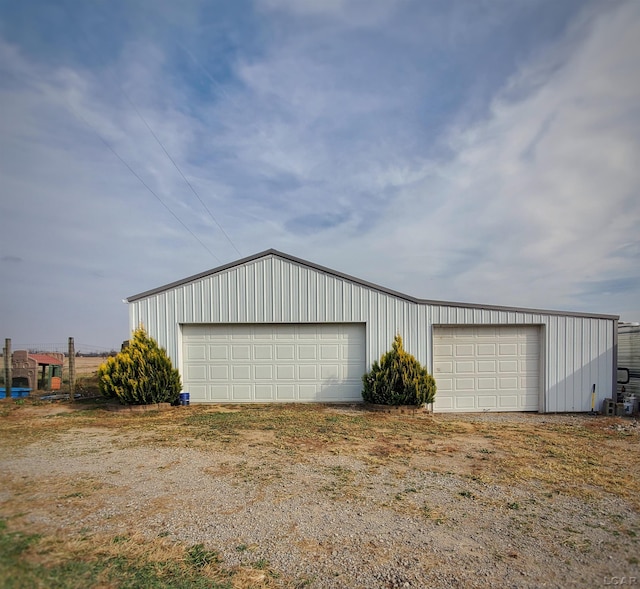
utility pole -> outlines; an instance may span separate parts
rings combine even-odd
[[[75,398],[75,353],[74,338],[69,336],[68,345],[69,374],[69,398],[72,403]]]
[[[7,399],[11,398],[12,380],[12,363],[11,342],[11,338],[5,338],[5,346],[3,350],[4,367],[5,383],[5,395]]]

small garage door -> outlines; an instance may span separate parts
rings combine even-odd
[[[196,402],[283,402],[306,401],[328,402],[361,401],[362,377],[365,371],[365,324],[261,324],[257,325],[183,325],[183,389],[190,392],[190,400]]]
[[[540,329],[536,326],[474,327],[434,327],[433,346],[433,363],[437,389],[434,410],[442,412],[539,411],[540,371]]]

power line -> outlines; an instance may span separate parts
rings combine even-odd
[[[149,185],[144,180],[116,151],[102,136],[93,125],[91,125],[83,115],[79,112],[69,103],[75,114],[81,118],[86,125],[92,129],[97,136],[102,142],[114,155],[143,185],[162,205],[208,252],[213,257],[220,263],[222,262],[202,241],[169,207]]]
[[[147,121],[140,112],[133,101],[118,80],[114,80],[120,91],[132,107],[138,116],[143,122],[160,147],[176,169],[182,178],[196,197],[212,220],[217,226],[238,255],[243,256],[217,219],[210,210],[193,186],[186,177],[174,159],[169,153],[159,138],[153,130]],[[88,37],[81,25],[75,28],[82,33],[85,43],[94,54],[95,56],[99,58],[98,52],[95,48],[92,43],[88,41]],[[74,16],[69,9],[67,12],[72,20],[76,21],[76,25],[79,25]],[[122,157],[116,156],[122,161]],[[161,203],[168,209],[167,205]],[[209,249],[205,247],[211,254]],[[214,255],[216,259],[220,260]],[[198,239],[201,244],[203,243]]]
[[[227,240],[231,245],[238,255],[242,255],[222,226],[212,213],[189,181],[173,158],[168,152],[147,121],[141,114],[136,106],[124,90],[120,84],[119,85],[121,91],[145,125],[149,131],[181,176],[190,189],[207,212],[210,217],[219,228]]]

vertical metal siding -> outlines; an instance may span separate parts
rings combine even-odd
[[[357,322],[366,324],[366,350],[368,366],[388,350],[397,332],[402,335],[406,348],[432,371],[432,326],[437,325],[537,325],[542,327],[542,385],[544,392],[540,410],[551,412],[588,411],[590,407],[590,387],[595,382],[599,400],[612,396],[614,331],[617,326],[615,320],[510,310],[488,309],[455,305],[417,303],[277,257],[267,256],[130,303],[130,325],[132,329],[142,323],[180,368],[180,325],[196,323],[254,323]]]

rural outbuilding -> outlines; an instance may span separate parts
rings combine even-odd
[[[128,298],[131,330],[143,324],[150,335],[165,348],[182,375],[183,387],[193,403],[345,402],[361,401],[361,376],[389,349],[397,332],[403,337],[405,348],[433,373],[438,388],[434,410],[444,412],[520,411],[559,412],[590,411],[593,384],[596,388],[596,407],[616,389],[617,316],[538,310],[418,299],[274,250],[270,250]]]

